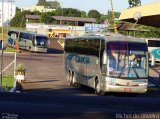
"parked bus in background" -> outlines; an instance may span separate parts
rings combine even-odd
[[[16,42],[18,42],[18,45],[20,49],[21,49],[37,52],[47,52],[48,46],[48,37],[44,35],[38,34],[34,32],[25,31],[11,30],[8,33],[8,45],[15,48],[16,46]]]
[[[154,66],[155,65],[155,61],[160,61],[160,39],[156,38],[147,38],[146,41],[148,44],[148,49],[150,53],[151,57],[150,55],[151,59],[151,65]]]
[[[89,34],[84,36],[76,37],[69,37],[65,39],[64,58],[64,63],[65,77],[69,82],[70,85],[76,86],[76,84],[80,84],[88,86],[94,89],[97,95],[103,95],[107,92],[124,92],[133,94],[144,93],[147,91],[148,81],[148,47],[146,42],[144,39],[136,38],[128,36],[117,35],[97,34]]]

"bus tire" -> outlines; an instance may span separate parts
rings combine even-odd
[[[95,82],[95,94],[99,96],[103,96],[105,93],[105,92],[100,90],[100,85],[98,79],[96,79]]]
[[[69,85],[72,85],[72,76],[70,72],[69,72],[68,76],[69,74]]]
[[[77,83],[75,81],[75,76],[73,72],[72,81],[72,85],[75,87],[77,87]]]
[[[70,79],[70,72],[68,72],[70,71],[66,72],[66,79],[69,83]]]

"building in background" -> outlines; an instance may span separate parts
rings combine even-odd
[[[86,32],[85,31],[83,26],[79,26],[63,25],[48,25],[41,23],[27,23],[26,25],[26,29],[29,31],[35,32],[46,35],[51,38],[65,38],[67,36],[72,36],[70,35],[78,36],[82,35]]]
[[[57,16],[52,16],[53,20],[57,21],[58,22],[60,23],[58,24],[52,24],[36,23],[36,20],[37,22],[40,18],[40,16],[38,15],[26,15],[25,17],[27,21],[26,24],[26,29],[29,31],[31,31],[39,33],[46,35],[51,38],[66,38],[64,37],[73,35],[76,36],[80,36],[84,34],[85,32],[84,26],[87,22],[89,24],[93,24],[97,21],[96,20],[95,18],[89,18],[73,17]],[[33,22],[33,19],[35,23],[30,23]],[[72,25],[70,24],[71,22],[72,24]]]
[[[5,26],[6,25],[10,23],[11,19],[15,16],[16,12],[16,8],[15,1],[13,0],[4,0],[3,5],[3,11],[2,8],[2,0],[0,2],[0,28],[2,25],[2,18],[3,18],[3,22]],[[3,12],[3,16],[2,15],[2,10]]]
[[[46,8],[43,6],[31,6],[33,7],[23,8],[22,7],[21,11],[27,10],[32,12],[33,11],[38,11],[42,13],[43,12],[48,12],[55,11],[55,9],[52,9]]]

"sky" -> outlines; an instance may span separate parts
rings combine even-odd
[[[88,13],[88,11],[93,9],[98,11],[103,14],[107,14],[108,10],[111,9],[110,6],[110,0],[57,0],[61,5],[61,7],[66,8],[73,8],[78,9],[82,11],[84,11]],[[128,8],[129,4],[128,5],[128,0],[112,0],[113,2],[113,6],[115,11],[120,12],[123,10]],[[39,0],[15,0],[16,4],[16,6],[20,8],[27,7],[35,6],[38,1]],[[141,0],[142,5],[143,5],[155,2],[160,2],[160,0]],[[46,0],[49,1],[55,1],[53,0]]]

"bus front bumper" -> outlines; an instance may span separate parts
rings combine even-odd
[[[121,86],[111,85],[107,84],[105,90],[105,92],[118,92],[131,93],[146,93],[147,91],[147,86]]]

